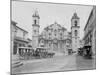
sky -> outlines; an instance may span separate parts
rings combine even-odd
[[[88,19],[90,13],[93,7],[92,6],[78,5],[63,4],[59,4],[43,3],[32,2],[18,1],[12,1],[12,20],[18,23],[17,26],[18,26],[28,31],[29,33],[28,37],[31,39],[32,37],[32,28],[33,20],[32,16],[35,10],[37,9],[40,17],[40,21],[39,26],[40,24],[40,30],[39,28],[40,33],[42,32],[45,27],[50,25],[54,23],[55,21],[62,26],[66,28],[67,28],[67,29],[70,33],[71,29],[71,19],[74,13],[76,12],[78,16],[80,19],[80,24],[79,22],[80,30],[80,39],[82,39],[84,35],[84,28]]]

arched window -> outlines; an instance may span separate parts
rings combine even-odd
[[[75,30],[75,36],[77,36],[77,30]]]
[[[77,21],[75,21],[75,26],[77,26]]]

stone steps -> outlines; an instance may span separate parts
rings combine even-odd
[[[19,61],[12,63],[12,68],[14,68],[19,67],[23,65],[23,63]]]

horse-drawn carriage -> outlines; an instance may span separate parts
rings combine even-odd
[[[42,58],[53,57],[55,53],[49,52],[48,52],[47,48],[43,47],[40,47],[36,48],[36,52],[35,50],[36,57]]]
[[[19,47],[18,50],[18,52],[20,59],[24,59],[37,58],[43,58],[52,57],[56,54],[52,52],[48,52],[47,48],[43,47],[39,47],[35,49],[34,49],[27,47]]]
[[[34,53],[34,49],[27,47],[18,47],[17,53],[18,52],[20,60],[21,59],[30,59],[28,58],[32,57],[33,53]]]

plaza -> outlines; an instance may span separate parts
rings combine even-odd
[[[13,68],[12,67],[12,72],[15,73],[20,73],[18,74],[23,73],[32,73],[43,72],[47,72],[62,71],[77,70],[84,70],[95,69],[95,59],[89,60],[83,58],[83,57],[75,55],[70,55],[68,56],[57,56],[52,58],[44,59],[40,59],[26,60],[27,61],[23,60],[22,63],[23,61],[23,65],[19,67]]]

